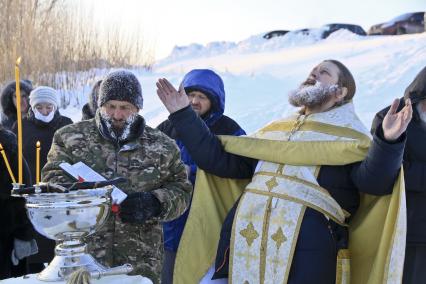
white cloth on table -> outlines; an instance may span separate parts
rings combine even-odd
[[[151,280],[145,277],[138,275],[133,276],[125,275],[114,275],[110,276],[106,276],[99,279],[91,279],[91,284],[116,284],[114,283],[123,284],[152,284]],[[53,282],[49,282],[41,281],[37,279],[37,274],[32,274],[26,276],[1,280],[1,284],[44,284],[48,283],[57,284],[66,284],[66,281]]]

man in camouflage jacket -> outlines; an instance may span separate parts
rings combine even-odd
[[[184,165],[180,159],[180,154],[175,142],[159,131],[146,126],[143,117],[137,114],[143,102],[140,84],[135,76],[127,71],[116,71],[110,74],[102,81],[98,102],[99,108],[94,118],[67,126],[56,132],[48,157],[48,161],[42,171],[43,181],[57,183],[71,181],[59,167],[59,163],[66,162],[73,164],[80,160],[108,179],[119,176],[127,178],[127,182],[118,186],[129,195],[121,204],[119,216],[112,213],[104,227],[87,239],[89,252],[101,263],[110,267],[130,263],[135,268],[131,274],[139,274],[147,277],[159,284],[163,253],[162,227],[159,221],[167,221],[177,218],[185,211],[189,203],[192,187],[188,181]]]

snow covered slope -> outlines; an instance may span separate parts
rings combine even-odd
[[[147,120],[148,125],[155,126],[169,115],[155,94],[155,83],[158,78],[166,77],[177,87],[185,73],[195,68],[211,68],[221,75],[225,83],[226,99],[225,113],[234,118],[249,134],[270,121],[296,110],[287,103],[287,93],[298,86],[307,76],[313,67],[325,59],[335,59],[344,63],[351,71],[356,79],[357,91],[354,100],[355,106],[360,117],[369,129],[375,113],[391,103],[392,99],[402,96],[406,87],[426,64],[426,33],[400,36],[378,36],[362,37],[341,29],[324,40],[319,40],[315,32],[308,36],[290,33],[284,36],[267,40],[258,35],[238,43],[226,42],[216,42],[205,46],[194,44],[187,47],[176,47],[170,56],[157,63],[151,72],[134,70],[141,82],[144,95],[144,108],[141,112]],[[76,108],[68,108],[62,112],[70,115],[75,120],[80,119],[80,110]]]

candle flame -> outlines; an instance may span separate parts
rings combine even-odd
[[[37,141],[36,143],[36,147],[39,148],[41,145],[40,141]]]
[[[19,66],[21,62],[21,57],[18,57],[16,61],[16,66]]]

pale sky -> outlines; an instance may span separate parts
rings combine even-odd
[[[206,44],[213,41],[241,41],[253,35],[279,29],[289,30],[303,28],[315,28],[328,23],[335,22],[359,24],[367,31],[371,25],[386,21],[406,12],[426,11],[426,0],[296,0],[290,1],[276,0],[154,0],[81,0],[83,4],[93,9],[95,18],[100,25],[120,25],[130,32],[140,30],[148,44],[155,47],[155,58],[160,59],[166,57],[175,45],[183,46],[193,43]]]

